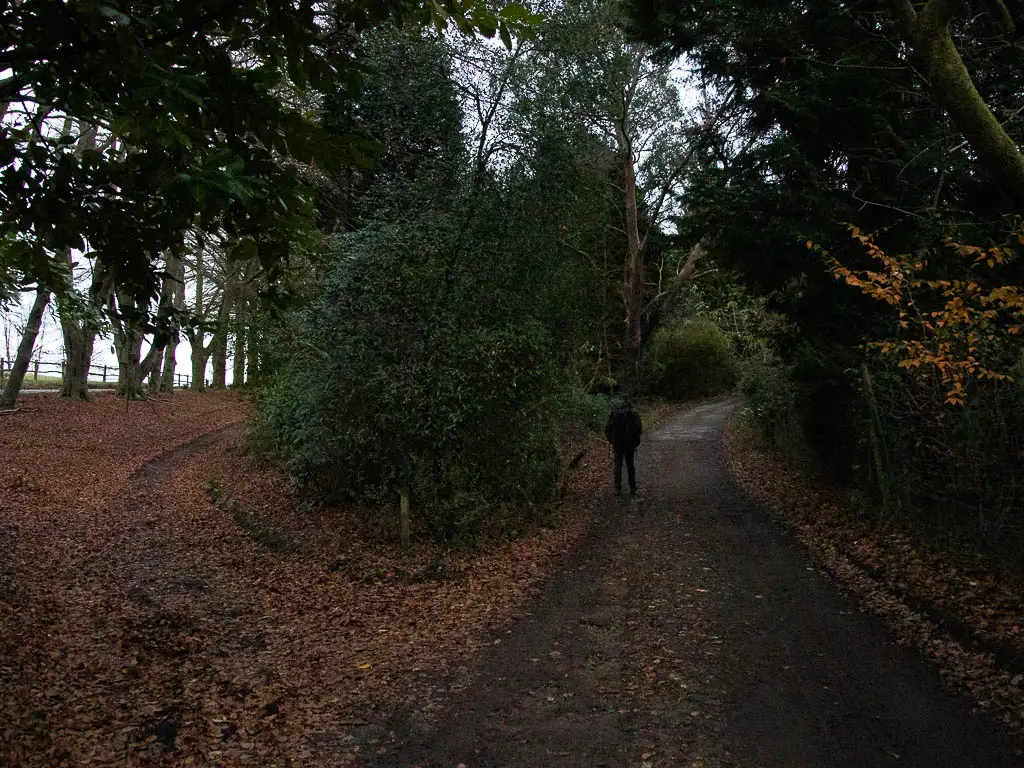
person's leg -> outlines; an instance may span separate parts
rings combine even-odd
[[[622,474],[623,452],[620,448],[614,446],[614,488],[616,493],[620,493],[622,486]]]
[[[635,494],[637,489],[635,473],[635,448],[630,446],[624,453],[625,460],[627,468],[629,485],[631,494]],[[621,479],[621,474],[619,476]]]

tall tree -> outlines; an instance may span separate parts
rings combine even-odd
[[[543,28],[532,57],[535,68],[531,106],[564,121],[576,121],[603,138],[614,151],[618,173],[610,181],[616,187],[621,213],[620,227],[626,239],[622,263],[623,342],[629,357],[635,360],[643,343],[644,319],[651,293],[649,284],[652,234],[659,232],[672,208],[673,196],[680,187],[697,150],[700,132],[687,123],[672,60],[656,57],[653,48],[627,39],[622,29],[621,5],[610,0],[583,0],[565,4]],[[685,282],[693,272],[692,265],[678,274],[679,282]]]

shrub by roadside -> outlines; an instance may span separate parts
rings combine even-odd
[[[659,328],[655,333],[642,360],[642,374],[648,389],[656,395],[678,400],[712,396],[728,390],[736,383],[736,372],[729,337],[712,321],[701,319],[685,321],[677,325]]]

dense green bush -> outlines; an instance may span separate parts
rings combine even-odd
[[[321,498],[343,497],[360,501],[396,500],[400,488],[408,488],[415,508],[437,538],[456,539],[468,537],[485,513],[506,505],[526,506],[544,500],[558,476],[554,445],[561,379],[553,353],[553,340],[546,328],[528,316],[508,286],[494,286],[497,272],[482,267],[490,257],[486,251],[458,256],[458,227],[442,216],[432,220],[376,225],[335,239],[336,261],[319,298],[294,315],[280,343],[292,353],[260,400],[263,414],[299,485]],[[492,295],[495,301],[478,302],[479,295]]]
[[[776,360],[752,359],[743,364],[739,387],[744,396],[748,407],[767,439],[789,458],[796,458],[804,453],[804,440],[797,408],[797,396],[787,368]]]
[[[697,319],[658,329],[652,338],[642,360],[642,370],[647,387],[652,393],[676,399],[714,395],[729,390],[736,382],[736,370],[728,337],[714,322]]]

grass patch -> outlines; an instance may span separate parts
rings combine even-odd
[[[62,379],[58,376],[49,376],[41,375],[35,379],[30,372],[25,378],[22,383],[22,390],[41,389],[59,389],[62,384]],[[5,386],[9,378],[6,374],[0,381],[0,386]]]

